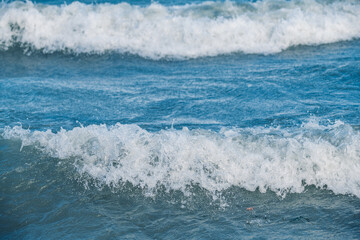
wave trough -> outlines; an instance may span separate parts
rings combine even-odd
[[[46,53],[60,51],[75,53],[96,53],[114,52],[135,54],[152,59],[167,58],[192,58],[239,52],[253,54],[266,54],[277,53],[292,46],[301,45],[313,45],[331,43],[339,41],[355,39],[360,37],[360,3],[354,0],[340,1],[317,1],[313,0],[287,1],[260,1],[252,3],[218,2],[209,2],[180,6],[166,6],[156,3],[143,7],[123,3],[117,4],[101,4],[89,5],[77,2],[66,5],[59,6],[36,4],[29,2],[23,2],[1,3],[0,12],[0,49],[5,50],[15,45],[19,45],[28,50],[39,50]]]
[[[116,187],[126,182],[154,192],[160,186],[170,190],[179,190],[186,193],[191,186],[196,185],[210,192],[214,193],[225,190],[233,186],[241,187],[250,191],[258,189],[261,193],[270,190],[284,196],[290,192],[300,193],[304,191],[305,186],[310,185],[331,190],[337,194],[352,194],[360,198],[360,150],[360,133],[349,125],[339,121],[333,124],[321,125],[314,119],[296,129],[267,128],[223,129],[219,132],[204,130],[190,130],[186,128],[179,130],[170,129],[157,132],[149,132],[136,125],[127,125],[117,124],[113,126],[99,125],[92,125],[85,127],[76,127],[71,130],[61,130],[56,133],[49,131],[30,131],[18,126],[4,129],[2,135],[5,139],[20,139],[23,146],[34,146],[50,156],[65,160],[73,159],[80,174],[89,176],[102,184]]]

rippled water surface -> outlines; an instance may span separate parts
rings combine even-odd
[[[37,3],[25,2],[1,2],[0,10],[0,239],[269,239],[360,239],[360,99],[360,5],[358,1],[308,1],[247,1],[227,2],[177,1],[152,3],[147,1],[121,2],[73,2],[42,1]]]

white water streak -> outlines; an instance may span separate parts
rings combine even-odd
[[[63,51],[78,53],[103,53],[109,51],[136,54],[142,56],[156,59],[164,57],[177,58],[194,58],[204,56],[212,56],[237,52],[263,54],[277,53],[292,46],[301,45],[316,45],[360,38],[360,2],[355,0],[337,1],[295,0],[291,1],[281,1],[259,1],[254,3],[210,2],[181,6],[165,6],[155,3],[147,7],[133,6],[126,3],[88,5],[77,2],[67,5],[57,6],[18,2],[3,3],[0,9],[0,48],[5,49],[17,44],[46,52]]]
[[[25,130],[20,127],[5,128],[3,134],[4,139],[20,139],[24,146],[32,145],[49,155],[61,159],[76,159],[76,166],[81,174],[88,175],[104,184],[116,186],[120,183],[128,182],[149,190],[156,190],[160,185],[169,190],[179,190],[185,192],[189,185],[196,184],[210,192],[223,191],[234,185],[252,191],[259,189],[262,193],[269,189],[281,195],[291,192],[302,192],[306,184],[331,190],[337,194],[352,194],[360,198],[360,134],[350,126],[341,122],[325,126],[312,120],[297,129],[268,128],[224,129],[218,133],[206,130],[173,129],[156,132],[149,132],[135,125],[126,125],[118,124],[109,127],[105,125],[92,125],[85,127],[77,127],[68,131],[64,130],[54,133],[49,130],[45,132]]]

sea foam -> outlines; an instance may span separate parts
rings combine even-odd
[[[160,187],[169,190],[178,190],[186,193],[190,186],[198,186],[212,193],[222,191],[234,186],[253,191],[265,192],[271,190],[282,196],[290,192],[300,193],[304,191],[306,185],[310,185],[331,190],[337,194],[352,194],[360,198],[360,133],[351,126],[339,121],[332,124],[322,125],[312,120],[296,128],[265,128],[223,129],[218,132],[200,129],[192,130],[185,128],[181,130],[169,129],[156,132],[150,132],[135,125],[127,125],[117,124],[112,126],[100,125],[92,125],[66,130],[62,129],[58,132],[46,131],[30,131],[19,126],[3,129],[2,137],[6,139],[22,140],[22,147],[29,146],[36,147],[49,156],[67,161],[73,161],[81,176],[87,176],[103,184],[116,187],[126,183],[154,192]]]
[[[212,56],[237,52],[261,54],[277,53],[292,46],[301,45],[315,45],[360,38],[360,2],[355,0],[335,1],[295,0],[291,1],[280,0],[275,1],[268,0],[248,3],[224,2],[208,2],[178,6],[166,6],[156,3],[146,6],[131,5],[127,3],[111,4],[106,3],[89,5],[77,2],[61,6],[37,4],[30,2],[22,2],[0,3],[0,49],[5,50],[13,46],[19,45],[28,50],[39,50],[45,52],[63,51],[74,53],[99,53],[112,52],[136,54],[141,56],[155,59],[162,58],[194,58],[204,56]]]

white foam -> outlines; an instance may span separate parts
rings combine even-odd
[[[90,177],[103,184],[114,186],[127,182],[154,192],[160,185],[168,190],[179,190],[186,193],[188,186],[195,184],[213,193],[237,186],[252,191],[259,189],[262,193],[270,189],[280,195],[290,192],[302,193],[306,184],[331,190],[337,194],[352,194],[360,198],[360,133],[349,125],[338,121],[334,124],[322,125],[312,120],[300,127],[291,129],[269,128],[224,129],[217,133],[206,130],[173,129],[156,132],[149,132],[136,125],[127,125],[117,124],[113,126],[99,125],[92,125],[85,127],[76,127],[71,130],[62,130],[57,133],[25,130],[19,126],[5,128],[2,135],[6,139],[20,139],[23,146],[35,146],[50,156],[69,161],[74,161],[79,173]]]
[[[333,1],[298,0],[288,1],[282,0],[274,1],[267,0],[252,3],[210,2],[181,6],[165,6],[155,3],[145,7],[135,6],[125,3],[88,5],[77,2],[67,5],[57,6],[18,2],[2,3],[0,7],[0,48],[5,49],[17,44],[46,52],[61,51],[68,51],[76,53],[103,53],[109,51],[134,54],[155,59],[164,57],[177,58],[193,58],[203,56],[211,56],[236,52],[266,54],[279,52],[292,46],[301,45],[314,45],[354,39],[360,37],[360,2],[355,0]]]

